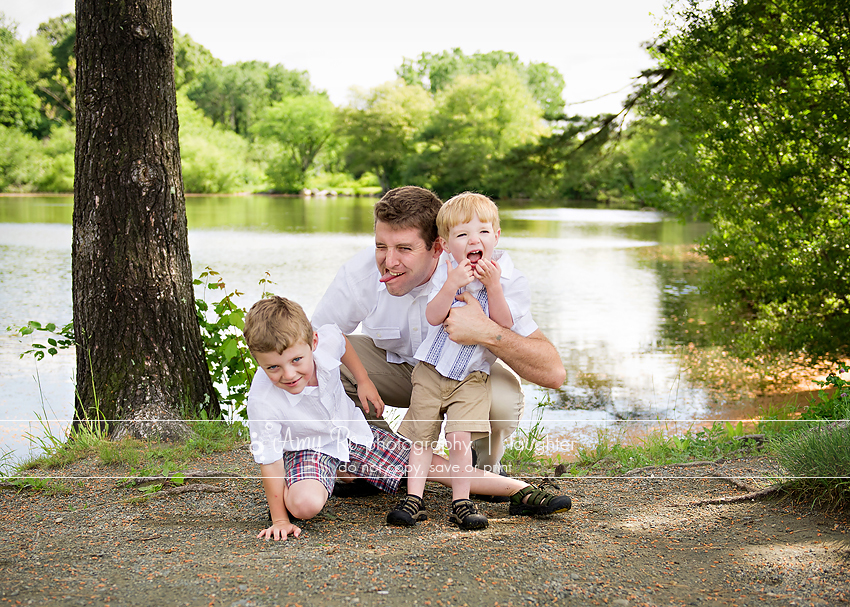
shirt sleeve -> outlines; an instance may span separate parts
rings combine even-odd
[[[510,310],[514,324],[510,329],[521,336],[526,337],[535,331],[538,327],[531,314],[531,302],[530,287],[527,278],[515,269],[512,276],[503,286],[504,295]]]
[[[345,352],[345,338],[342,332],[336,325],[329,324],[319,327],[317,331],[319,339],[315,354],[313,355],[320,358],[325,368],[334,368],[339,366],[341,358]]]
[[[263,385],[262,376],[258,375],[263,371],[258,370],[255,379],[250,390],[247,401],[247,411],[249,422],[250,450],[256,463],[263,465],[270,464],[282,458],[282,451],[279,447],[283,434],[283,427],[280,420],[272,419],[273,415],[267,399],[269,396],[267,386]]]
[[[330,285],[316,307],[311,321],[314,327],[335,324],[343,333],[348,334],[354,331],[363,319],[367,317],[370,311],[363,301],[364,286],[362,283],[365,277],[356,275],[364,273],[358,271],[362,268],[367,251],[362,251],[341,267]],[[370,254],[371,262],[374,266],[374,257]]]

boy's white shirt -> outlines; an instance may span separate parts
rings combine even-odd
[[[460,380],[473,371],[482,371],[489,374],[491,365],[497,358],[484,346],[462,346],[444,337],[438,361],[428,361],[429,353],[443,330],[442,324],[435,326],[428,325],[428,333],[414,355],[417,360],[431,362],[442,376]],[[503,250],[494,250],[493,259],[498,262],[501,272],[500,282],[514,322],[511,330],[525,338],[539,328],[532,318],[530,309],[531,305],[530,288],[527,280],[523,274],[516,269],[508,253]],[[445,250],[440,257],[437,268],[429,282],[430,290],[427,297],[428,303],[438,294],[448,277],[446,261],[451,259],[452,267],[457,267],[457,262]],[[477,299],[485,285],[476,279],[462,289]],[[468,358],[462,365],[463,370],[459,371],[456,364],[459,357]],[[452,307],[467,305],[462,302],[455,301]],[[465,354],[461,354],[466,347]]]
[[[284,451],[314,450],[332,456],[344,462],[349,462],[348,441],[371,448],[373,436],[361,409],[345,394],[339,372],[340,360],[345,351],[345,339],[339,328],[334,325],[326,325],[318,328],[318,344],[313,354],[317,372],[318,386],[308,386],[300,394],[292,394],[274,385],[262,369],[256,371],[248,396],[247,405],[252,453],[257,464],[270,464],[282,458]]]

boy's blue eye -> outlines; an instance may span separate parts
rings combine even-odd
[[[297,357],[293,359],[292,362],[295,363],[299,362],[304,357]]]

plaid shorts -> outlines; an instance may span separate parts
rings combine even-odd
[[[389,493],[395,493],[402,478],[406,476],[410,447],[409,443],[400,437],[377,427],[370,427],[373,434],[373,445],[369,448],[349,442],[349,462],[343,462],[336,458],[316,451],[306,450],[284,453],[285,480],[288,486],[302,480],[317,480],[322,483],[330,495],[333,491],[338,469],[342,469],[369,482],[382,491]]]

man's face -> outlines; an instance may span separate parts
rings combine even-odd
[[[413,289],[427,282],[434,273],[441,250],[436,243],[429,251],[417,228],[394,228],[384,222],[378,221],[375,228],[376,262],[383,282],[391,296],[403,296]]]

